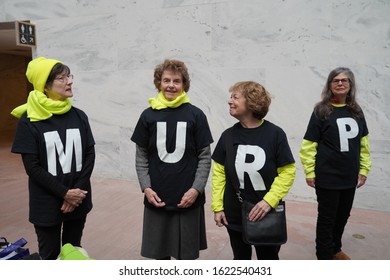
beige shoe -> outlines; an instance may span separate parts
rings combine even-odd
[[[351,258],[346,254],[342,251],[341,251],[337,253],[333,256],[333,260],[351,260]]]

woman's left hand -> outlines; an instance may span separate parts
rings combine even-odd
[[[180,203],[177,205],[179,209],[180,208],[187,208],[191,206],[195,201],[199,194],[199,193],[196,189],[192,188],[190,188],[183,196]]]
[[[61,208],[62,213],[65,213],[63,214],[73,212],[76,207],[72,205],[68,202],[65,200],[64,199],[63,204]]]
[[[252,209],[249,214],[249,220],[252,221],[258,221],[265,217],[267,213],[271,210],[272,207],[264,200],[262,200],[256,204]]]

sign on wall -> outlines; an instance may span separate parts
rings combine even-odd
[[[20,46],[32,46],[36,47],[36,30],[35,25],[30,23],[18,21],[16,21],[16,35],[17,45]]]

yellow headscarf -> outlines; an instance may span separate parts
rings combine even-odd
[[[71,109],[71,100],[68,98],[63,101],[58,101],[48,98],[44,93],[46,82],[51,71],[57,63],[62,63],[61,61],[53,59],[48,59],[44,57],[39,57],[29,62],[26,73],[28,81],[33,84],[34,90],[30,92],[26,103],[15,108],[11,113],[14,117],[20,118],[27,111],[27,117],[33,122],[44,120],[50,118],[54,114],[63,114],[67,112]]]
[[[152,108],[152,109],[159,110],[167,108],[176,108],[185,103],[189,103],[190,101],[189,97],[187,96],[185,91],[182,92],[178,97],[171,101],[167,100],[164,95],[162,91],[161,90],[156,98],[150,98],[148,101]]]

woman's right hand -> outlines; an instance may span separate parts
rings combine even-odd
[[[220,211],[218,212],[214,212],[214,219],[216,223],[217,226],[220,227],[221,227],[228,224],[227,220],[225,216],[224,211]]]
[[[159,197],[156,192],[152,190],[153,189],[149,187],[144,190],[144,193],[149,203],[155,206],[156,207],[163,207],[165,206],[165,202],[162,201]]]
[[[308,186],[315,188],[315,178],[306,178],[306,182]]]

